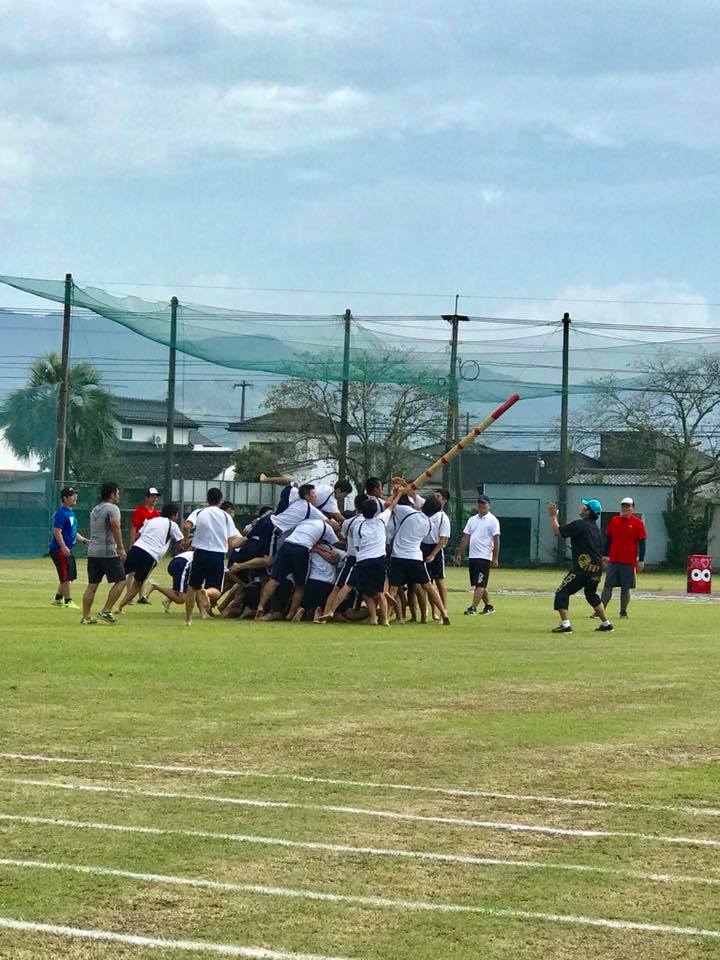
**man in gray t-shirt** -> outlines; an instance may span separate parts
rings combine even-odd
[[[88,585],[83,597],[83,615],[80,624],[93,624],[98,621],[91,616],[91,610],[96,591],[102,579],[106,577],[111,586],[105,605],[98,615],[98,619],[111,623],[118,622],[112,613],[112,607],[121,595],[125,581],[124,561],[126,557],[121,530],[121,514],[118,506],[119,496],[118,484],[107,482],[101,488],[102,501],[92,509],[90,516],[90,536],[88,546]]]

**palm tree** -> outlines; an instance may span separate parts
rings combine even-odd
[[[51,469],[54,461],[58,396],[62,375],[61,360],[57,353],[51,352],[33,362],[27,385],[12,392],[0,406],[0,427],[4,428],[5,440],[18,458],[38,457],[41,469]],[[68,479],[96,479],[96,472],[111,453],[115,441],[113,396],[103,388],[101,375],[91,363],[80,362],[70,367],[69,376],[66,465]]]

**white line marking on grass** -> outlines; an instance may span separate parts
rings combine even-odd
[[[0,752],[0,759],[38,763],[120,767],[171,773],[185,773],[234,778],[280,779],[294,782],[436,794],[455,797],[493,799],[606,809],[639,810],[720,817],[720,808],[685,805],[642,803],[515,793],[370,781],[326,778],[287,773],[271,773],[254,770],[242,770],[174,764],[162,764],[82,758],[73,758]]]
[[[559,862],[489,857],[387,848],[361,847],[312,841],[300,841],[282,838],[171,828],[124,825],[7,814],[0,813],[0,821],[69,828],[142,834],[157,836],[182,836],[190,838],[218,840],[357,855],[386,857],[476,866],[499,866],[520,869],[539,869],[615,876],[621,878],[663,883],[677,883],[715,886],[720,884],[720,879],[694,876],[646,872]]]
[[[278,951],[261,948],[238,946],[201,941],[175,940],[112,932],[103,930],[78,928],[60,925],[25,921],[0,916],[0,928],[41,933],[97,941],[115,942],[135,946],[171,950],[203,952],[229,956],[256,958],[260,960],[346,960],[343,958]]]
[[[121,877],[146,882],[209,889],[226,892],[246,892],[264,895],[405,911],[459,913],[518,919],[528,919],[629,930],[709,938],[720,938],[720,930],[716,930],[657,923],[619,920],[521,910],[488,908],[472,905],[428,902],[372,896],[337,894],[311,890],[234,883],[130,871],[108,868],[52,862],[15,860],[0,860],[0,865],[23,868],[66,871],[97,876]],[[282,954],[267,952],[240,954],[245,956],[298,957],[298,954]],[[234,948],[242,951],[249,948]]]
[[[407,822],[417,822],[521,833],[535,833],[552,836],[575,837],[594,839],[613,838],[625,838],[679,845],[720,847],[720,840],[714,839],[668,836],[628,831],[617,831],[563,828],[553,826],[410,814],[398,812],[332,805],[308,804],[195,794],[82,784],[59,783],[50,781],[0,777],[0,781],[19,785],[82,792],[168,799],[178,799],[259,808],[310,810],[354,816],[365,816]]]

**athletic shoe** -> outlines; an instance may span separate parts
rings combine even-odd
[[[489,604],[485,605],[483,610],[482,610],[480,615],[486,615],[491,614],[495,612],[495,610],[494,606],[493,606]]]
[[[614,630],[613,625],[609,622],[607,623],[603,623],[597,627],[595,632],[610,632]]]
[[[565,626],[561,624],[551,630],[552,633],[573,633],[571,625]]]
[[[98,614],[98,619],[103,621],[107,623],[114,624],[119,622],[118,620],[112,612],[108,611],[101,610]]]
[[[151,605],[151,601],[146,597],[142,596],[138,598],[138,604],[147,605]]]
[[[80,625],[93,625],[98,623],[97,619],[93,617],[83,617],[80,621]]]
[[[64,603],[63,605],[65,609],[80,610],[81,608],[71,600],[69,601]]]
[[[62,607],[63,605],[63,601],[54,599],[50,604],[56,607]]]
[[[475,615],[477,614],[477,610],[475,606],[474,605],[470,605],[464,612],[465,615]]]
[[[620,619],[629,619],[628,613],[626,612],[621,612],[620,615]]]

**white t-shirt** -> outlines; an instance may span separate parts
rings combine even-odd
[[[345,520],[342,525],[341,532],[341,537],[347,540],[347,555],[351,557],[356,557],[356,549],[353,537],[352,532],[364,519],[360,513]]]
[[[273,524],[281,533],[286,534],[290,532],[300,523],[308,519],[315,519],[324,520],[325,518],[323,513],[311,504],[304,500],[300,499],[295,499],[281,514],[272,514],[271,519]]]
[[[334,491],[334,487],[326,484],[314,485],[316,499],[315,506],[325,514],[334,514],[340,512],[338,506]],[[299,498],[298,488],[294,486],[290,490],[289,501],[291,504]]]
[[[431,529],[428,535],[423,539],[423,543],[430,544],[437,544],[441,536],[449,539],[451,532],[450,520],[445,512],[441,510],[429,518],[431,523]]]
[[[228,539],[238,535],[238,531],[231,517],[217,505],[200,508],[195,514],[195,531],[193,539],[193,548],[214,552],[226,553],[228,549]],[[194,514],[190,514],[189,520]]]
[[[146,521],[141,528],[141,532],[134,545],[151,555],[156,562],[163,557],[172,541],[179,541],[183,539],[183,535],[178,526],[175,522],[163,517],[155,517]]]
[[[493,555],[493,537],[501,535],[499,522],[493,514],[489,512],[484,516],[475,515],[468,520],[463,532],[469,536],[469,559],[484,559],[491,560]]]
[[[308,579],[318,580],[326,583],[330,583],[334,584],[339,570],[346,553],[337,549],[333,551],[338,555],[339,559],[336,565],[330,563],[326,560],[318,553],[311,551],[308,575]]]
[[[309,549],[321,540],[331,546],[336,543],[338,538],[332,528],[327,524],[324,519],[314,519],[304,520],[296,526],[292,533],[286,538],[285,542],[307,547]]]
[[[358,563],[362,561],[386,556],[386,531],[392,515],[391,510],[385,510],[369,520],[361,518],[360,522],[352,527],[351,536]]]
[[[413,507],[404,505],[396,505],[394,509],[395,523],[391,556],[399,559],[418,560],[423,561],[423,555],[420,545],[423,539],[431,530],[430,518]]]

